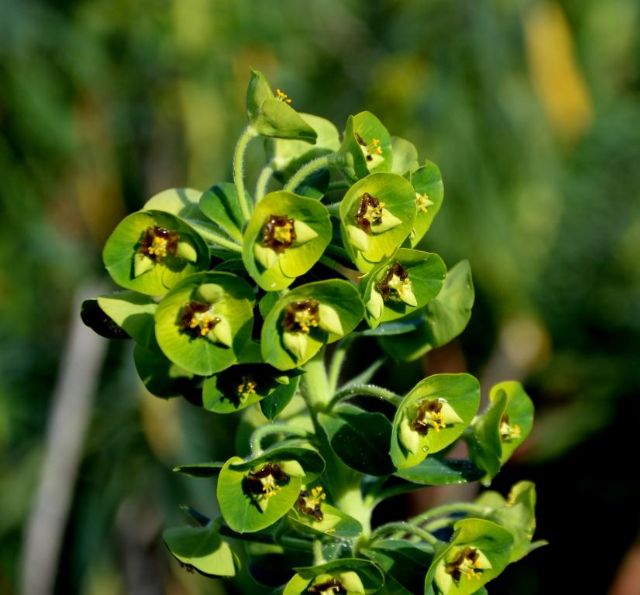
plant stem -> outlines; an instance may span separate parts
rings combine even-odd
[[[319,438],[320,451],[326,463],[325,475],[328,490],[333,497],[334,504],[342,511],[357,519],[362,525],[364,534],[369,534],[370,528],[371,508],[364,504],[360,487],[362,475],[346,466],[334,453],[318,421],[318,413],[325,411],[331,396],[331,392],[324,362],[324,348],[310,361],[304,366],[305,372],[301,379],[300,385],[301,393],[307,405],[316,433]]]
[[[327,192],[330,192],[340,190],[345,190],[349,188],[350,187],[348,183],[349,182],[347,182],[343,180],[336,180],[338,181],[333,181],[329,183],[327,190]]]
[[[294,192],[301,184],[305,179],[320,169],[324,169],[331,165],[333,158],[333,154],[329,154],[317,158],[307,163],[298,170],[288,181],[284,186],[284,190]]]
[[[328,380],[331,393],[335,393],[338,384],[340,372],[341,372],[348,350],[351,345],[353,339],[350,337],[346,337],[339,342],[335,350],[329,370],[329,375]]]
[[[382,526],[373,531],[370,538],[371,543],[386,533],[407,533],[415,535],[424,541],[432,545],[438,544],[439,540],[433,535],[427,531],[406,522],[392,522]]]
[[[492,512],[492,508],[476,504],[460,502],[461,503],[455,503],[447,504],[435,507],[408,520],[408,522],[414,525],[417,524],[422,524],[435,518],[449,514],[462,513],[471,513],[483,517],[487,516]]]
[[[286,434],[294,436],[304,437],[308,437],[308,432],[300,428],[293,427],[283,423],[261,425],[252,433],[250,440],[250,446],[253,453],[257,454],[262,452],[262,442],[267,436],[275,434]]]
[[[244,158],[247,147],[250,141],[257,136],[257,132],[249,125],[245,129],[238,140],[235,148],[233,162],[233,171],[234,181],[238,197],[238,201],[245,221],[249,219],[251,214],[245,194],[244,179]]]
[[[268,186],[270,180],[274,172],[273,168],[267,164],[261,171],[259,175],[256,183],[255,200],[256,203],[260,201],[266,193]]]
[[[189,224],[202,236],[202,238],[209,242],[238,253],[242,252],[241,246],[235,242],[220,235],[216,232],[211,230],[210,226],[203,225],[189,220]]]
[[[353,385],[336,392],[335,394],[328,404],[327,410],[331,410],[339,401],[355,396],[369,396],[379,398],[389,402],[396,406],[400,404],[402,400],[401,396],[396,394],[389,390],[375,385],[366,384],[364,385]]]

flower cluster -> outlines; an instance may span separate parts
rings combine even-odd
[[[404,524],[399,534],[412,533],[419,541],[398,540],[391,524],[370,531],[371,508],[387,496],[423,486],[491,479],[531,431],[533,407],[519,383],[504,382],[491,389],[489,407],[479,414],[480,386],[469,374],[438,374],[421,380],[404,397],[368,383],[381,363],[376,362],[340,387],[341,366],[354,337],[372,337],[387,356],[398,362],[409,361],[454,339],[467,324],[474,295],[467,262],[448,268],[438,255],[421,249],[421,243],[441,205],[444,191],[439,169],[430,161],[420,161],[411,142],[391,136],[377,117],[367,111],[348,117],[343,136],[328,120],[296,111],[290,98],[279,89],[274,93],[262,74],[253,71],[247,94],[248,123],[234,154],[234,183],[219,183],[203,192],[186,188],[170,189],[151,198],[139,211],[125,218],[107,240],[102,257],[108,274],[124,291],[85,302],[83,320],[105,336],[134,339],[136,368],[149,391],[162,397],[181,396],[213,413],[241,415],[237,444],[244,454],[221,462],[182,466],[178,470],[196,476],[218,476],[216,493],[221,516],[213,521],[190,511],[197,526],[165,532],[168,548],[185,565],[207,574],[232,577],[238,562],[226,538],[248,542],[244,555],[258,563],[259,551],[250,542],[273,544],[285,567],[285,575],[272,573],[285,595],[305,593],[363,595],[384,589],[386,593],[422,592],[461,595],[474,592],[532,548],[534,491],[529,487],[516,489],[512,499],[478,507],[482,514],[438,519],[444,530],[436,535],[420,519]],[[252,194],[245,189],[243,161],[247,144],[256,137],[264,138],[268,160]],[[459,462],[444,457],[458,439],[467,442],[469,458]],[[290,549],[314,556],[314,566],[293,565]],[[362,402],[371,396],[388,402],[384,413]],[[337,343],[329,374],[325,368],[326,346]],[[399,557],[412,558],[411,572],[400,571]]]

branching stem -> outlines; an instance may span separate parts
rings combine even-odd
[[[319,170],[327,168],[331,165],[333,158],[333,154],[329,154],[317,158],[307,163],[298,170],[288,181],[284,186],[284,190],[294,192],[304,181],[308,177]]]
[[[244,176],[244,158],[248,144],[251,140],[257,136],[257,132],[249,125],[245,129],[238,140],[235,148],[233,162],[233,176],[239,203],[245,222],[250,218],[251,212],[245,195]]]

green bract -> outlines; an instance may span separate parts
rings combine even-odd
[[[240,278],[228,273],[202,273],[185,279],[166,295],[158,305],[155,317],[156,338],[161,349],[170,360],[194,374],[209,375],[223,370],[236,362],[251,333],[253,313],[252,309],[254,294],[250,286]]]
[[[297,595],[305,593],[343,593],[347,595],[362,595],[375,593],[382,586],[384,579],[381,571],[377,565],[372,562],[362,559],[354,558],[337,560],[324,564],[312,567],[296,569],[297,573],[286,585],[283,595]]]
[[[311,160],[337,151],[340,146],[340,139],[338,131],[333,123],[323,118],[308,114],[299,114],[304,121],[316,131],[317,137],[315,144],[311,145],[307,142],[294,140],[268,139],[266,143],[267,158],[271,167],[276,171],[284,174],[287,179],[303,165]]]
[[[402,318],[409,315],[423,307],[439,294],[446,275],[446,268],[442,260],[438,255],[409,249],[399,249],[392,258],[374,269],[363,280],[363,298],[366,308],[365,312],[370,326],[375,327],[380,323]]]
[[[455,523],[455,534],[449,545],[433,560],[425,581],[425,592],[437,595],[469,595],[474,593],[489,581],[498,576],[509,562],[513,539],[509,531],[490,521],[479,519],[466,519]]]
[[[475,420],[472,426],[473,432],[470,446],[472,458],[477,465],[486,471],[488,477],[493,477],[510,457],[516,448],[526,439],[532,429],[534,409],[532,401],[524,391],[520,383],[511,381],[495,385],[491,390],[489,397],[491,405],[487,410]]]
[[[189,569],[194,569],[207,576],[218,577],[233,577],[236,573],[236,567],[238,563],[229,545],[221,539],[214,526],[210,525],[203,527],[179,527],[168,529],[163,532],[163,539],[167,547],[180,563]]]
[[[141,211],[128,216],[121,222],[108,239],[103,250],[103,260],[106,268],[114,281],[121,286],[149,295],[163,295],[177,283],[191,274],[207,268],[209,261],[209,251],[199,234],[191,227],[173,215],[159,211]]]
[[[299,196],[289,192],[279,191],[268,194],[257,205],[244,234],[243,261],[248,271],[256,282],[266,291],[277,291],[288,287],[296,278],[305,273],[318,261],[331,239],[331,225],[327,208],[316,200]]]
[[[480,385],[474,377],[467,374],[437,374],[422,380],[405,397],[397,410],[393,424],[390,453],[393,461],[398,469],[413,467],[428,456],[445,448],[458,438],[469,424],[478,409],[480,397]]]
[[[281,370],[287,370],[300,366],[311,359],[324,345],[338,340],[351,332],[363,317],[363,304],[355,287],[346,281],[331,280],[307,284],[290,291],[277,302],[266,316],[262,330],[261,341],[262,354],[264,361]]]
[[[390,172],[392,168],[392,161],[391,138],[387,130],[377,117],[369,112],[362,112],[354,116],[350,116],[347,121],[346,128],[339,154],[341,168],[347,177],[354,181],[374,172]]]
[[[412,229],[416,213],[415,194],[410,184],[401,176],[383,173],[370,175],[352,185],[345,195],[340,205],[341,233],[344,246],[351,259],[360,271],[367,272],[374,268],[377,264],[391,257],[408,236]]]
[[[275,406],[283,400],[285,405],[292,397],[297,387],[298,378],[285,376],[270,366],[252,363],[233,366],[205,380],[203,387],[203,405],[206,409],[218,413],[231,413],[252,405],[268,397],[272,398]]]
[[[250,123],[256,132],[264,136],[286,139],[298,139],[313,143],[317,136],[315,130],[304,121],[301,117],[290,105],[290,99],[280,90],[274,95],[269,84],[261,73],[253,70],[247,93],[247,110]]]
[[[440,171],[434,163],[427,161],[425,165],[411,172],[409,178],[415,190],[416,196],[416,205],[417,211],[413,230],[410,235],[410,240],[411,246],[416,246],[423,237],[430,227],[442,204],[444,196],[444,188]]]
[[[173,188],[153,196],[140,211],[123,219],[106,243],[103,259],[112,279],[125,290],[83,302],[82,320],[106,338],[133,339],[136,372],[150,393],[165,398],[180,396],[211,414],[230,414],[228,442],[242,457],[177,465],[173,470],[205,482],[217,477],[216,500],[206,505],[221,512],[215,521],[184,505],[194,526],[165,530],[166,547],[187,569],[228,579],[236,575],[241,588],[288,595],[486,595],[485,583],[544,542],[532,542],[535,528],[535,487],[529,482],[517,482],[506,499],[496,492],[485,492],[473,503],[448,503],[409,518],[372,527],[372,509],[385,499],[424,488],[490,480],[531,431],[533,405],[518,382],[501,382],[491,390],[489,407],[479,416],[480,386],[470,374],[438,374],[421,379],[404,397],[374,382],[385,377],[401,386],[427,365],[401,366],[457,338],[469,321],[475,294],[469,264],[464,260],[447,270],[439,255],[417,249],[443,202],[443,182],[437,165],[421,158],[411,141],[391,136],[373,113],[361,112],[339,127],[318,116],[296,113],[283,91],[274,91],[261,73],[253,70],[247,93],[248,123],[233,153],[233,182],[214,183],[204,193],[190,188]],[[267,159],[254,180],[246,180],[244,163],[248,144],[261,135]]]

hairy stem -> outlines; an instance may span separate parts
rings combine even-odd
[[[208,242],[238,253],[242,252],[241,246],[235,242],[222,236],[215,231],[211,230],[210,226],[203,225],[193,222],[189,222],[192,227]]]
[[[250,446],[253,453],[258,455],[262,450],[262,442],[266,437],[277,434],[284,434],[292,436],[306,437],[308,436],[308,432],[300,428],[293,427],[283,423],[275,423],[258,427],[251,436],[250,442]]]
[[[298,170],[288,181],[284,186],[284,190],[294,192],[302,183],[305,179],[320,169],[325,169],[331,165],[333,158],[333,154],[329,154],[317,158],[307,163]]]
[[[329,403],[327,409],[330,410],[340,401],[355,396],[369,396],[385,400],[397,406],[401,403],[402,397],[393,392],[381,387],[369,384],[364,384],[362,385],[352,385],[337,392],[335,394]]]
[[[257,132],[249,125],[245,129],[238,140],[235,148],[233,162],[233,171],[234,181],[236,188],[238,200],[245,221],[249,219],[251,212],[245,195],[244,176],[244,158],[247,147],[250,141],[257,136]]]
[[[459,502],[459,503],[444,504],[433,508],[410,519],[408,522],[414,525],[419,525],[441,516],[459,513],[468,513],[483,517],[491,513],[492,508],[472,503]]]
[[[257,203],[263,198],[267,191],[269,183],[274,172],[273,168],[267,164],[261,171],[256,182],[255,201]]]
[[[435,546],[439,541],[436,537],[427,531],[409,523],[405,522],[391,522],[393,523],[388,523],[378,528],[371,533],[370,541],[372,542],[388,533],[394,533],[411,534],[417,536],[422,540]]]

